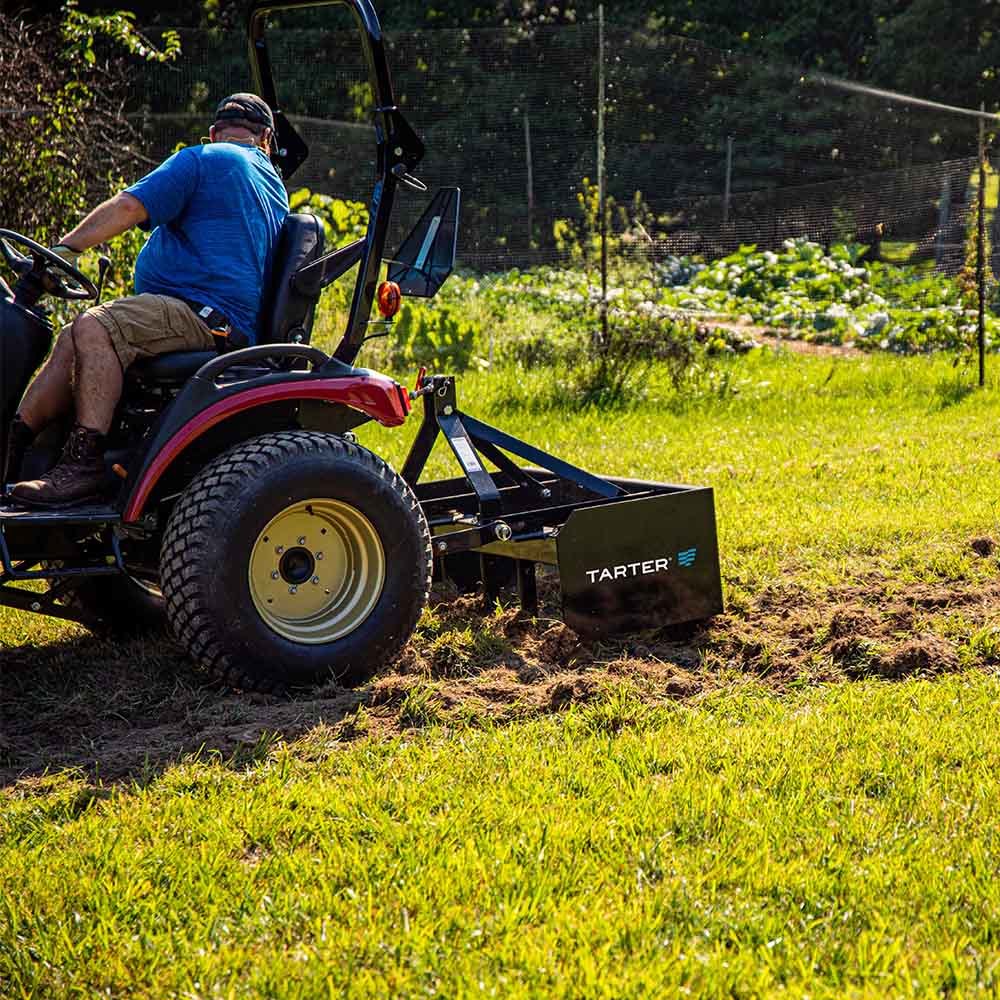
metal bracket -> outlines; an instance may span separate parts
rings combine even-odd
[[[402,469],[402,476],[411,487],[416,485],[428,459],[439,432],[444,434],[466,478],[480,499],[480,518],[486,520],[499,516],[503,510],[502,498],[491,475],[484,467],[480,453],[509,475],[521,487],[531,490],[546,501],[551,492],[501,452],[502,448],[602,498],[613,498],[627,495],[627,491],[619,486],[551,455],[460,411],[457,404],[454,376],[431,376],[423,379],[417,391],[424,399],[424,411],[422,423]]]

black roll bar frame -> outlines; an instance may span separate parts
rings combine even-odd
[[[248,35],[251,70],[259,93],[276,114],[281,111],[265,39],[267,16],[272,12],[304,8],[344,5],[351,9],[358,27],[375,99],[376,170],[367,231],[363,246],[352,252],[360,262],[346,332],[331,357],[335,361],[352,364],[365,338],[375,296],[397,185],[423,158],[424,146],[396,105],[381,26],[371,0],[258,0],[249,8]],[[343,273],[346,255],[342,255],[332,267],[325,269],[325,259],[340,252],[335,250],[311,265],[314,274],[322,269],[321,287]]]

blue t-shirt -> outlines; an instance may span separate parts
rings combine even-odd
[[[150,219],[143,226],[154,230],[137,258],[135,269],[135,292],[170,295],[209,305],[223,313],[237,330],[255,344],[262,291],[269,272],[277,236],[288,209],[287,194],[277,172],[262,149],[230,142],[219,142],[183,148],[126,190],[143,204]]]

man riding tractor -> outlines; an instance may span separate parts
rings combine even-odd
[[[712,491],[707,488],[594,475],[460,410],[454,375],[418,373],[413,389],[354,362],[368,339],[386,334],[403,295],[432,299],[454,267],[460,220],[461,189],[441,187],[396,249],[387,249],[399,189],[427,190],[415,172],[425,146],[398,106],[379,18],[370,0],[255,0],[248,18],[250,69],[259,98],[237,94],[221,103],[209,145],[182,151],[67,233],[57,254],[20,233],[0,228],[0,262],[17,277],[11,288],[0,277],[0,423],[16,422],[14,465],[23,469],[12,503],[0,501],[0,605],[113,629],[168,621],[179,642],[206,673],[232,686],[270,690],[333,679],[357,684],[398,654],[416,627],[435,570],[461,588],[481,586],[488,599],[513,586],[529,613],[537,607],[536,567],[557,567],[564,620],[582,634],[599,635],[701,620],[721,611],[722,599]],[[274,129],[273,158],[286,182],[309,157],[309,147],[282,108],[286,98],[306,123],[315,121],[301,91],[302,33],[290,29],[298,10],[312,39],[318,13],[346,6],[354,18],[371,88],[374,173],[364,236],[326,252],[321,219],[289,211],[282,183],[265,155]],[[155,228],[136,265],[136,296],[88,310],[64,334],[30,390],[24,389],[50,348],[53,332],[42,299],[98,300],[100,289],[65,258],[139,223]],[[354,289],[341,337],[329,355],[309,342],[322,290],[353,271]],[[366,424],[403,428],[418,398],[423,414],[399,473],[354,436]],[[462,471],[459,477],[428,482],[422,476],[442,436]],[[313,88],[309,86],[327,116],[337,88]],[[75,406],[76,426],[58,464],[67,420]],[[283,79],[274,53],[284,53],[293,68]]]
[[[255,94],[237,93],[219,103],[206,145],[183,148],[132,186],[96,208],[52,250],[73,266],[82,252],[135,226],[153,230],[135,264],[135,295],[89,308],[61,332],[49,357],[23,397],[10,430],[7,473],[1,482],[17,481],[24,455],[45,426],[75,409],[75,423],[58,464],[39,479],[15,483],[10,495],[28,506],[63,507],[95,498],[105,483],[104,443],[123,389],[124,372],[135,360],[169,352],[250,346],[255,340],[262,291],[282,224],[289,208],[286,191],[269,155],[275,125],[270,107]]]

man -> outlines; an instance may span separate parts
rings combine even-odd
[[[59,507],[98,496],[105,481],[104,442],[122,392],[124,371],[134,360],[172,351],[215,349],[219,330],[236,346],[254,344],[261,297],[277,236],[289,206],[285,189],[268,156],[273,135],[273,115],[265,102],[255,95],[240,93],[226,98],[218,106],[207,144],[184,148],[126,190],[96,208],[52,249],[74,266],[80,253],[135,226],[154,230],[136,260],[134,296],[88,308],[60,333],[51,355],[25,393],[10,432],[10,469],[15,476],[30,442],[51,421],[75,409],[76,422],[58,464],[39,480],[18,483],[11,491],[14,498],[28,505]]]

